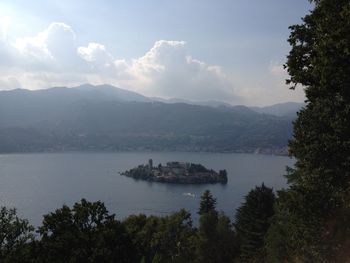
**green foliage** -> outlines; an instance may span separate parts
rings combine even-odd
[[[312,13],[304,18],[304,24],[291,27],[292,31],[289,41],[292,45],[292,49],[288,57],[287,67],[291,77],[290,82],[296,85],[300,83],[305,86],[308,104],[300,113],[294,125],[294,138],[290,144],[291,153],[297,158],[296,171],[289,174],[290,183],[307,190],[308,194],[321,190],[325,196],[324,200],[317,199],[318,203],[325,202],[321,212],[325,213],[342,202],[341,195],[348,190],[350,163],[349,157],[350,151],[350,95],[349,91],[350,79],[350,23],[349,19],[350,13],[350,5],[349,0],[334,1],[330,0],[317,1],[315,9]]]
[[[216,242],[217,236],[216,227],[218,223],[218,216],[216,211],[210,210],[205,213],[202,213],[200,217],[200,222],[198,234],[198,239],[197,252],[198,262],[208,263],[212,263],[217,262],[216,260],[219,249]]]
[[[232,262],[237,255],[237,245],[236,236],[232,224],[227,216],[222,214],[218,215],[212,211],[211,211],[206,214],[201,215],[200,220],[200,224],[198,232],[197,249],[196,262],[205,263],[213,263],[220,262],[224,263],[228,262]]]
[[[39,228],[38,232],[41,238],[37,251],[38,262],[132,262],[134,251],[129,237],[124,227],[120,222],[116,220],[114,215],[109,214],[103,203],[99,202],[92,203],[88,202],[83,198],[80,203],[76,203],[71,210],[68,206],[64,206],[53,213],[44,216],[43,224]]]
[[[216,199],[214,198],[209,190],[206,190],[202,195],[201,197],[200,206],[198,213],[200,215],[206,214],[210,212],[216,213],[215,207],[216,205]]]
[[[263,183],[262,186],[256,188],[250,191],[248,195],[245,198],[245,202],[237,209],[235,225],[237,233],[238,243],[239,241],[240,257],[243,262],[264,262],[265,258],[264,244],[266,233],[270,225],[270,220],[274,213],[274,209],[273,208],[275,200],[275,196],[272,189],[267,187]]]
[[[17,215],[15,209],[8,209],[5,207],[1,207],[0,214],[0,262],[18,262],[25,257],[26,251],[26,245],[34,239],[32,232],[35,229],[31,226],[30,226],[27,220],[20,219]]]
[[[220,213],[218,219],[216,230],[217,239],[216,240],[217,246],[219,249],[217,256],[217,262],[232,262],[235,257],[237,256],[238,252],[238,243],[234,229],[233,225],[228,217],[222,213]]]
[[[228,262],[232,262],[232,261],[236,254],[236,242],[235,233],[232,225],[228,217],[223,214],[218,214],[215,208],[216,200],[212,195],[208,189],[201,195],[200,210],[199,208],[200,222],[198,231],[197,258],[197,262],[205,263]]]
[[[40,263],[49,262],[57,263],[70,262],[95,262],[166,263],[171,262],[175,263],[206,262],[215,263],[219,262],[224,263],[233,261],[237,254],[237,246],[236,237],[233,226],[228,217],[223,214],[219,214],[215,209],[215,200],[208,190],[203,195],[208,202],[207,209],[201,214],[199,230],[193,227],[191,216],[185,209],[164,217],[137,215],[132,215],[122,222],[117,221],[114,214],[110,215],[102,202],[89,202],[83,199],[71,208],[66,205],[52,213],[45,215],[42,224],[37,230],[38,236],[34,239],[32,232],[34,228],[28,225],[27,221],[18,218],[14,209],[1,208],[0,217],[0,262]]]
[[[192,221],[189,213],[184,210],[180,210],[180,211],[169,216],[163,217],[159,217],[153,216],[147,217],[144,215],[130,216],[123,222],[128,232],[133,238],[133,242],[137,252],[138,258],[146,263],[149,262],[193,262],[195,255],[195,231],[192,227]]]
[[[315,7],[313,11],[303,19],[303,24],[292,26],[289,41],[292,47],[286,65],[291,78],[287,82],[294,88],[300,83],[306,91],[307,104],[300,112],[294,124],[294,137],[290,144],[290,151],[297,161],[294,169],[289,169],[287,177],[291,187],[287,190],[280,193],[278,199],[277,212],[268,235],[268,253],[275,262],[288,261],[315,262],[337,262],[336,256],[347,250],[348,239],[338,243],[335,225],[340,225],[339,221],[349,209],[348,205],[350,180],[350,25],[350,0],[319,0],[314,2]],[[339,262],[346,262],[350,257],[342,258]],[[349,230],[344,226],[344,233]]]

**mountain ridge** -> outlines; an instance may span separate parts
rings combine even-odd
[[[292,118],[282,117],[258,113],[245,106],[224,106],[213,107],[183,103],[166,103],[150,100],[140,94],[111,89],[110,87],[80,86],[76,88],[55,87],[51,89],[36,91],[21,90],[0,92],[0,152],[37,152],[60,151],[108,151],[143,150],[196,151],[229,152],[256,152],[275,153],[286,152],[287,143],[291,135],[291,128]],[[105,94],[100,90],[108,90]]]
[[[222,107],[245,107],[258,113],[267,114],[277,116],[285,116],[294,117],[295,113],[301,109],[306,103],[294,102],[290,102],[278,103],[266,106],[259,106],[234,105],[224,102],[215,100],[199,101],[195,101],[177,98],[172,98],[166,99],[158,97],[147,97],[136,92],[124,89],[107,84],[97,85],[87,84],[83,84],[72,87],[68,87],[60,86],[44,89],[35,90],[23,89],[6,90],[2,91],[0,89],[0,93],[20,93],[22,92],[28,94],[32,92],[37,93],[41,93],[66,90],[72,93],[77,93],[81,91],[89,92],[82,97],[82,99],[90,99],[87,95],[94,96],[94,100],[98,98],[108,100],[126,101],[147,102],[160,102],[169,104],[180,103],[193,105],[215,107],[213,108]]]

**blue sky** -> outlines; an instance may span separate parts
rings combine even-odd
[[[233,104],[264,105],[287,101],[303,101],[303,90],[291,91],[284,85],[284,80],[287,76],[282,67],[289,50],[287,39],[289,32],[288,26],[300,22],[302,17],[313,7],[305,0],[244,0],[181,0],[125,1],[89,0],[31,1],[1,0],[0,5],[0,15],[1,31],[0,39],[1,55],[5,57],[0,66],[0,89],[23,88],[37,89],[60,85],[72,86],[85,82],[96,84],[109,83],[127,89],[133,90],[149,96],[174,97],[196,100],[224,100]]]

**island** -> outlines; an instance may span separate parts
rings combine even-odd
[[[147,181],[168,183],[187,184],[208,184],[219,183],[226,184],[228,179],[226,170],[221,170],[217,172],[211,169],[206,169],[203,165],[184,162],[167,162],[164,167],[161,163],[157,166],[153,166],[153,162],[151,158],[147,164],[140,165],[127,171],[120,173],[122,175],[136,179],[147,180]]]

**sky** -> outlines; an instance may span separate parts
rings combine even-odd
[[[110,84],[148,96],[167,98],[178,98],[192,100],[217,100],[227,102],[235,105],[239,104],[261,106],[290,101],[304,101],[303,89],[289,90],[284,81],[288,76],[283,67],[290,48],[287,39],[290,33],[289,26],[301,22],[301,18],[313,8],[307,0],[127,0],[44,0],[0,0],[0,90],[7,90],[22,88],[35,90],[57,86],[66,86],[70,87],[85,83],[98,84]]]

